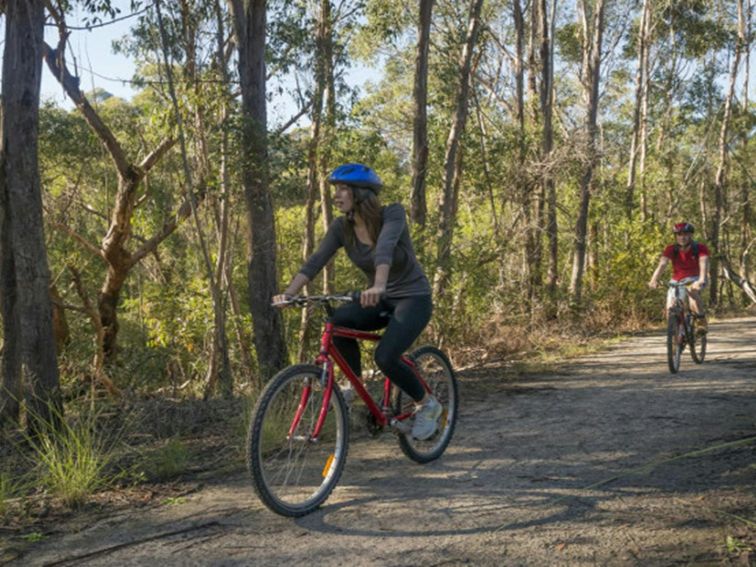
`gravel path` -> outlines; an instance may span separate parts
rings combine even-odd
[[[353,442],[342,481],[323,508],[297,521],[277,516],[260,505],[245,474],[212,480],[188,496],[146,508],[71,520],[28,548],[14,565],[302,565],[606,565],[751,564],[756,561],[756,317],[712,323],[707,361],[695,366],[686,351],[679,375],[669,375],[662,333],[630,339],[610,350],[566,363],[559,374],[528,376],[505,382],[495,367],[461,374],[461,418],[451,447],[439,461],[421,467],[404,458],[390,433],[374,440],[361,435]]]

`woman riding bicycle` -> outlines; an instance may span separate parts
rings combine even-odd
[[[343,245],[350,260],[367,275],[368,288],[360,293],[360,302],[339,307],[330,320],[338,326],[368,331],[386,328],[375,352],[375,363],[392,382],[415,400],[416,408],[412,436],[423,441],[435,433],[442,408],[436,399],[425,391],[411,368],[399,359],[420,334],[430,319],[432,308],[430,285],[416,257],[407,226],[404,207],[397,203],[382,207],[377,196],[383,183],[373,169],[358,163],[347,163],[336,168],[327,179],[335,187],[334,204],[344,214],[332,222],[318,249],[302,266],[284,292],[273,297],[273,304],[281,303],[298,294],[301,289],[316,276]],[[361,374],[360,350],[356,340],[342,337],[334,337],[334,343],[357,376]]]
[[[707,330],[707,324],[704,311],[703,301],[699,292],[705,285],[707,280],[709,257],[709,250],[704,244],[693,241],[694,228],[692,224],[685,222],[675,224],[673,230],[677,243],[669,245],[665,248],[648,285],[654,290],[658,285],[658,279],[667,264],[671,262],[673,270],[671,283],[690,283],[689,300],[691,311],[698,317],[697,332],[703,335]],[[675,300],[674,289],[669,289],[666,308],[669,309]]]

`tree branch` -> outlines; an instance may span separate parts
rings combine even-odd
[[[164,156],[167,151],[175,145],[176,141],[174,138],[166,138],[160,142],[160,143],[151,153],[147,155],[137,167],[142,175],[148,173],[153,166]]]
[[[64,89],[66,93],[81,111],[86,121],[93,129],[108,151],[122,177],[130,177],[132,172],[124,151],[112,132],[102,120],[79,88],[80,78],[71,75],[65,64],[64,56],[65,42],[68,34],[63,32],[57,49],[51,48],[47,43],[43,44],[44,58],[49,68]]]
[[[77,232],[68,226],[66,224],[54,221],[48,221],[52,227],[65,232],[80,244],[84,248],[100,259],[105,260],[105,258],[103,250],[93,244]]]
[[[136,264],[149,254],[157,250],[158,245],[174,232],[182,222],[188,218],[192,211],[192,201],[189,199],[194,199],[195,208],[204,198],[206,194],[206,184],[203,179],[196,195],[187,195],[184,201],[174,216],[165,222],[161,230],[155,235],[143,243],[131,256],[129,262],[131,266]]]
[[[311,102],[306,104],[300,109],[298,113],[292,116],[289,120],[276,130],[274,134],[278,136],[282,135],[286,130],[304,115],[308,112],[311,106]]]

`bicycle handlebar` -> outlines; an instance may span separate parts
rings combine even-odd
[[[327,295],[317,295],[295,296],[283,302],[271,304],[275,306],[281,306],[292,305],[303,306],[309,303],[327,304],[333,302],[342,302],[346,303],[353,302],[359,302],[361,292],[357,291],[353,292],[345,292],[341,294]]]

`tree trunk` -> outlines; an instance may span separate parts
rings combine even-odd
[[[460,58],[459,69],[460,82],[458,88],[454,113],[452,119],[452,124],[447,141],[444,164],[444,190],[441,202],[441,215],[438,232],[437,269],[434,281],[434,295],[439,299],[443,297],[451,277],[451,254],[458,203],[458,195],[461,171],[461,138],[464,132],[468,110],[468,98],[473,50],[476,44],[480,26],[480,14],[483,0],[472,0],[466,38]]]
[[[553,4],[550,23],[546,0],[541,0],[541,49],[540,53],[542,77],[540,96],[543,120],[542,141],[542,162],[548,165],[553,147],[553,128],[552,124],[553,114],[553,46],[550,33],[552,24],[555,19],[556,0]],[[546,229],[549,245],[549,255],[547,279],[547,293],[548,301],[547,316],[552,317],[555,313],[556,291],[558,272],[558,232],[556,190],[553,178],[547,170],[542,181],[546,202]]]
[[[226,304],[221,284],[226,256],[228,233],[228,177],[225,170],[225,158],[227,151],[227,137],[224,129],[221,140],[221,202],[217,225],[219,243],[216,264],[213,266],[201,221],[196,209],[192,205],[192,216],[212,298],[214,322],[213,337],[207,371],[205,397],[209,396],[218,385],[222,395],[227,398],[233,395],[233,383],[228,354],[226,331]],[[164,69],[168,80],[168,88],[178,129],[185,182],[191,195],[195,186],[194,177],[200,179],[200,185],[204,185],[209,173],[210,164],[204,114],[196,105],[193,111],[196,133],[194,159],[198,173],[196,177],[189,162],[188,146],[185,136],[183,115],[180,110],[173,77],[173,64],[167,31],[163,20],[160,0],[156,0],[155,7],[163,48]],[[181,0],[182,45],[185,55],[183,74],[196,101],[201,99],[201,92],[197,74],[197,26],[191,13],[191,8],[186,1]],[[214,6],[216,13],[216,64],[222,78],[223,84],[227,83],[225,72],[223,19],[217,1]],[[225,119],[225,95],[221,107],[221,124]]]
[[[246,235],[248,248],[247,265],[250,306],[253,322],[258,363],[261,375],[267,379],[287,363],[287,355],[281,315],[278,309],[271,306],[271,298],[278,290],[276,267],[276,241],[273,209],[268,184],[267,125],[265,69],[266,26],[266,0],[229,0],[239,54],[238,66],[241,90],[243,123],[242,132],[244,167],[243,178],[247,215]]]
[[[315,237],[315,217],[314,212],[315,204],[319,190],[319,162],[318,157],[320,149],[321,127],[323,101],[326,88],[326,82],[327,56],[326,43],[330,41],[329,33],[330,25],[327,19],[329,15],[329,0],[322,0],[318,15],[316,35],[316,49],[314,65],[314,77],[315,87],[312,98],[311,111],[311,137],[308,150],[307,198],[305,206],[305,230],[303,248],[303,259],[307,259],[313,253]],[[300,329],[300,338],[297,359],[304,363],[309,355],[309,344],[311,332],[311,310],[309,306],[302,310]],[[310,293],[309,283],[305,288],[305,293]]]
[[[103,347],[106,362],[112,362],[115,357],[119,327],[117,311],[121,290],[130,269],[128,257],[124,256],[120,262],[114,262],[115,257],[111,255],[107,270],[106,277],[100,292],[98,300],[98,309],[103,330]]]
[[[528,311],[534,316],[536,302],[543,286],[543,233],[545,205],[545,185],[528,176],[520,181],[526,197],[525,205],[528,209],[528,232],[526,238],[525,264],[528,275]],[[543,110],[539,88],[539,78],[542,78],[542,65],[541,54],[542,44],[541,35],[542,29],[541,22],[544,15],[540,12],[546,5],[539,0],[531,3],[530,14],[530,37],[528,41],[528,94],[530,102],[530,113],[533,131],[537,131],[542,128],[543,118]],[[520,171],[527,172],[527,133],[522,123],[519,131],[520,141]]]
[[[226,314],[228,286],[224,293],[222,288],[223,276],[231,259],[231,252],[229,244],[230,210],[230,181],[228,171],[228,132],[224,129],[221,142],[221,195],[218,256],[215,269],[215,280],[219,293],[219,306],[214,303],[215,319],[213,354],[213,359],[217,361],[219,367],[218,378],[221,390],[225,395],[233,394],[233,378],[230,361],[227,334],[227,318]]]
[[[322,50],[323,76],[325,83],[324,103],[326,113],[321,123],[321,132],[319,146],[319,179],[321,202],[321,211],[324,230],[328,229],[333,219],[331,189],[327,180],[331,167],[331,150],[335,136],[336,116],[335,67],[333,49],[331,7],[330,0],[321,0],[322,36]],[[328,294],[333,293],[335,273],[335,263],[333,259],[323,268],[323,293]]]
[[[252,381],[260,388],[264,385],[260,379],[253,380],[254,374],[254,365],[251,356],[252,348],[248,330],[242,323],[242,312],[239,299],[238,294],[232,280],[232,271],[230,262],[226,262],[224,277],[224,283],[228,290],[231,308],[234,316],[233,320],[240,352],[245,370]]]
[[[483,119],[480,102],[476,93],[473,89],[473,99],[475,104],[480,146],[485,184],[491,209],[491,216],[493,228],[493,237],[495,242],[502,242],[501,228],[494,191],[496,185],[493,181],[490,166],[488,144],[489,133]]]
[[[95,396],[95,387],[97,382],[101,383],[113,397],[117,396],[121,393],[106,374],[104,365],[105,361],[103,346],[104,334],[104,330],[102,326],[100,316],[98,312],[91,303],[84,287],[82,281],[79,271],[74,266],[69,266],[69,271],[71,272],[75,288],[82,302],[82,311],[90,318],[95,332],[95,353],[93,363],[93,374],[91,384],[92,398],[92,404],[94,404]]]
[[[726,197],[726,176],[728,157],[727,142],[732,112],[732,105],[738,72],[743,46],[745,40],[744,33],[739,33],[746,28],[742,23],[744,21],[743,0],[738,0],[737,5],[738,9],[739,31],[731,68],[728,92],[724,102],[724,110],[719,137],[719,160],[714,182],[715,200],[715,208],[712,220],[711,232],[709,242],[713,252],[710,262],[710,305],[714,306],[718,304],[720,255],[723,251],[720,240],[721,224],[724,213]]]
[[[747,257],[748,244],[752,238],[752,208],[750,200],[750,189],[751,185],[745,160],[742,161],[742,173],[740,203],[742,210],[740,233],[740,272],[746,280],[750,279]],[[746,0],[745,12],[748,16],[740,19],[739,33],[745,37],[743,52],[745,56],[742,105],[741,112],[746,115],[749,107],[749,79],[751,24],[751,1]],[[749,133],[744,127],[742,133],[742,147],[745,155],[749,141]]]
[[[434,0],[420,0],[420,5],[418,25],[418,39],[415,63],[415,75],[413,91],[414,110],[413,131],[413,139],[412,180],[410,216],[412,221],[421,226],[425,226],[427,212],[426,193],[426,178],[429,152],[427,126],[427,89],[430,30]]]
[[[226,39],[224,21],[220,0],[216,0],[213,5],[216,21],[216,38],[215,63],[223,85],[220,115],[221,132],[220,143],[220,202],[216,217],[216,229],[218,240],[218,251],[213,273],[209,279],[213,289],[213,302],[214,320],[212,348],[206,382],[209,386],[216,380],[223,397],[232,397],[234,384],[229,355],[227,331],[227,309],[228,287],[224,288],[223,282],[227,264],[230,262],[229,243],[230,211],[230,183],[228,169],[229,137],[225,125],[228,119],[228,104],[229,95],[226,88],[228,81],[224,50]],[[188,5],[182,12],[182,21],[186,22],[185,27],[191,30],[191,40],[187,39],[187,45],[192,47],[187,52],[187,64],[191,56],[191,66],[186,69],[193,82],[197,99],[201,100],[200,82],[196,74],[196,50],[195,46],[196,30]],[[196,131],[198,132],[198,156],[203,177],[210,173],[210,161],[204,115],[199,106],[195,110]]]
[[[532,258],[534,243],[532,225],[531,195],[525,175],[526,142],[525,121],[525,21],[520,0],[512,0],[512,16],[515,27],[515,51],[514,56],[515,104],[514,113],[517,126],[517,169],[518,173],[514,181],[516,197],[519,203],[524,228],[523,232],[524,238],[522,249],[522,265],[523,287],[525,291],[524,302],[529,314],[532,312],[532,301],[536,291],[533,286],[533,271]],[[530,73],[530,78],[535,81],[534,74]]]
[[[643,86],[641,96],[640,116],[639,145],[640,153],[638,167],[638,178],[640,193],[640,205],[641,221],[645,222],[648,217],[648,211],[646,181],[646,162],[648,146],[648,115],[650,84],[650,73],[651,71],[649,62],[651,33],[651,18],[650,7],[643,7],[649,12],[644,19],[642,65],[642,82]]]
[[[525,86],[525,24],[522,7],[519,0],[513,0],[513,19],[515,27],[515,54],[514,58],[515,74],[515,114],[517,126],[517,174],[514,182],[523,221],[523,245],[521,251],[523,282],[522,286],[525,291],[524,301],[528,314],[532,314],[533,303],[536,292],[534,274],[539,270],[534,258],[535,248],[534,230],[537,217],[531,182],[526,175],[527,135],[526,131]],[[536,42],[532,25],[528,51],[529,89],[531,94],[537,90],[536,77],[535,46]],[[532,119],[535,124],[539,121],[539,112],[537,108],[532,108]],[[531,13],[534,18],[537,11],[531,7]]]
[[[1,110],[2,124],[0,147],[0,248],[1,288],[4,338],[3,381],[4,391],[0,393],[0,420],[18,421],[22,379],[24,375],[30,380],[31,392],[27,404],[30,430],[34,432],[56,426],[63,412],[52,320],[49,273],[43,228],[41,185],[38,164],[38,118],[44,27],[44,3],[40,0],[8,2],[5,14],[5,49],[3,61]]]
[[[643,4],[638,35],[638,67],[636,76],[635,104],[634,109],[627,182],[626,187],[626,213],[629,218],[635,209],[635,195],[636,173],[641,133],[641,119],[642,109],[645,105],[644,101],[648,95],[648,73],[646,67],[648,60],[647,54],[648,46],[647,47],[651,4],[649,0],[643,0]]]
[[[582,300],[582,290],[586,251],[588,219],[592,179],[596,162],[596,136],[599,95],[600,67],[603,32],[604,0],[597,0],[593,8],[593,13],[589,14],[586,0],[581,1],[584,44],[581,77],[586,107],[586,118],[585,127],[586,163],[580,182],[580,194],[578,215],[575,227],[575,238],[570,293],[571,302],[575,306],[579,306]]]
[[[56,346],[56,352],[60,353],[70,339],[70,332],[64,307],[62,298],[59,293],[56,285],[52,284],[50,290],[50,294],[52,305],[52,314],[53,328]]]

